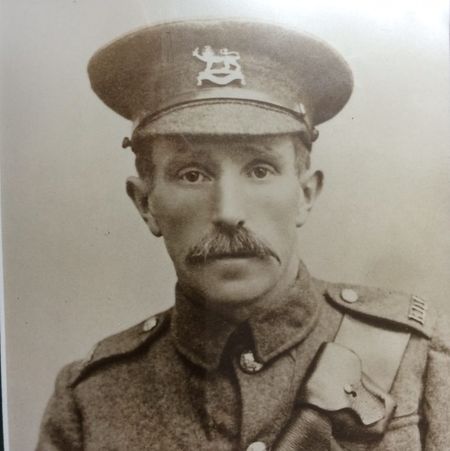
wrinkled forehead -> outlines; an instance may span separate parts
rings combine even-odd
[[[307,151],[306,147],[298,136],[293,134],[284,134],[280,135],[269,136],[265,135],[257,136],[190,135],[155,136],[142,143],[139,152],[151,152],[155,163],[159,160],[165,160],[169,157],[195,156],[202,157],[209,156],[216,159],[231,157],[242,157],[246,158],[257,157],[274,157],[287,158],[294,154],[295,150],[302,147]]]

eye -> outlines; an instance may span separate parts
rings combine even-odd
[[[268,165],[264,165],[260,164],[259,165],[253,166],[249,171],[249,176],[253,177],[257,179],[264,179],[271,175],[275,175],[275,171],[274,168]]]
[[[181,171],[177,174],[178,178],[183,182],[190,184],[197,184],[211,180],[210,179],[210,177],[209,177],[201,171],[197,169],[192,169],[188,168]]]

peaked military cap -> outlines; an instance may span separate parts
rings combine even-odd
[[[220,135],[264,135],[303,132],[311,143],[317,136],[314,126],[331,118],[341,110],[351,95],[353,84],[352,73],[344,59],[330,46],[313,36],[271,24],[238,20],[203,20],[176,22],[147,27],[123,36],[97,51],[89,61],[88,72],[93,90],[106,105],[122,116],[133,121],[134,139],[136,135],[195,134]]]

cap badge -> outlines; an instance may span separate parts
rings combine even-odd
[[[244,75],[242,74],[241,67],[238,61],[240,57],[239,53],[234,51],[230,51],[226,48],[220,49],[218,55],[209,45],[203,47],[201,54],[198,47],[192,52],[193,56],[207,64],[203,71],[200,71],[197,77],[197,85],[201,86],[204,80],[207,80],[218,85],[226,85],[236,80],[239,80],[242,86],[246,84]]]

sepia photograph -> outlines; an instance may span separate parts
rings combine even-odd
[[[450,449],[450,183],[450,110],[449,7],[446,1],[266,0],[45,0],[3,1],[1,19],[1,232],[3,275],[1,348],[3,436],[6,451],[140,451],[144,450],[255,451],[445,451]]]

